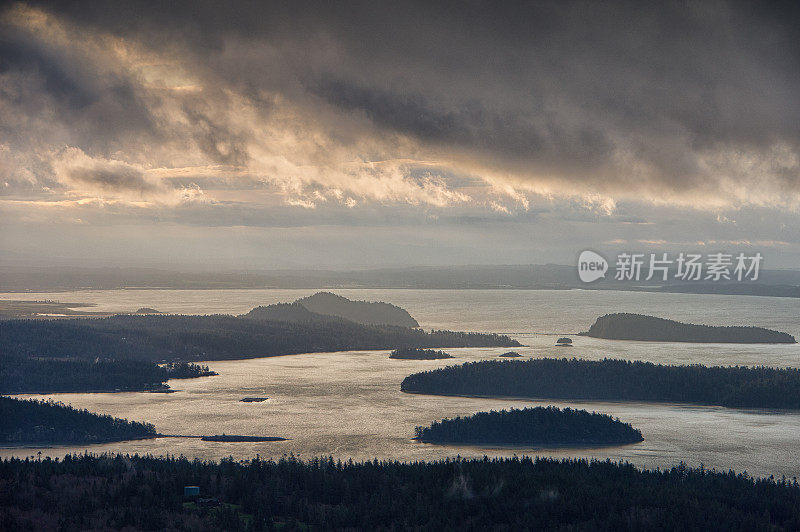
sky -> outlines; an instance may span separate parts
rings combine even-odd
[[[663,252],[761,252],[765,268],[800,268],[800,9],[795,2],[696,2],[304,2],[89,2],[4,2],[0,8],[0,265],[119,265],[224,268],[348,268],[425,265],[573,263],[581,250]]]

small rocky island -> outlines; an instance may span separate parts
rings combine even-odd
[[[571,338],[565,337],[561,337],[557,339],[556,346],[559,347],[572,347],[573,343]]]
[[[221,434],[223,435],[204,436],[200,437],[202,441],[219,442],[263,442],[282,441],[286,441],[286,438],[278,437],[243,436],[241,435],[229,435]]]
[[[241,399],[240,398],[240,402],[248,403],[257,402],[262,402],[266,401],[269,397],[245,397]]]
[[[759,327],[747,326],[713,326],[690,324],[651,316],[627,313],[616,313],[602,316],[591,326],[588,332],[580,334],[587,336],[606,339],[650,341],[711,343],[754,343],[787,344],[796,343],[795,338],[789,334]]]
[[[158,314],[162,314],[161,312],[155,309],[148,307],[141,307],[135,311],[135,314],[142,315]]]
[[[416,440],[424,442],[442,444],[503,445],[599,446],[629,444],[644,441],[641,432],[629,425],[607,415],[566,408],[562,410],[552,406],[484,412],[467,417],[458,417],[433,423],[428,427],[415,427]]]
[[[455,358],[443,351],[439,350],[416,348],[399,348],[391,352],[389,358],[394,359],[423,360],[449,359],[450,358]]]
[[[517,358],[523,356],[518,353],[519,352],[513,351],[509,351],[499,355],[497,355],[501,358]]]

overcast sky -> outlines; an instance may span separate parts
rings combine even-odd
[[[373,2],[357,7],[342,2],[163,2],[60,2],[5,3],[0,14],[0,263],[62,264],[203,265],[213,268],[352,267],[439,264],[573,263],[580,250],[762,252],[765,267],[797,268],[800,263],[800,11],[797,3],[717,2]]]

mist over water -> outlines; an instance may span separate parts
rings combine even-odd
[[[189,435],[234,434],[289,437],[285,442],[239,443],[203,442],[198,439],[170,438],[75,447],[0,449],[0,456],[28,456],[40,451],[53,457],[84,450],[183,455],[205,459],[271,457],[293,454],[306,458],[331,455],[336,458],[424,460],[454,456],[509,456],[513,455],[574,456],[628,460],[640,466],[668,467],[684,460],[690,465],[745,471],[753,475],[800,476],[796,450],[800,444],[800,411],[776,412],[679,405],[572,401],[541,401],[427,396],[400,393],[400,382],[413,372],[469,361],[495,358],[504,348],[447,349],[456,359],[433,361],[389,360],[389,350],[314,354],[207,363],[219,376],[169,382],[177,393],[59,394],[47,395],[76,407],[153,424],[160,433]],[[564,356],[597,359],[607,357],[675,364],[800,366],[799,345],[694,344],[612,341],[573,336],[575,348],[556,348],[554,336],[585,331],[598,316],[612,312],[634,312],[711,325],[754,325],[777,329],[800,337],[800,299],[597,291],[445,290],[375,290],[333,290],[347,298],[390,302],[405,308],[426,328],[508,333],[527,346],[516,350],[526,357]],[[596,449],[508,449],[422,444],[411,440],[414,427],[439,419],[494,409],[552,404],[611,414],[641,430],[646,441],[633,445]],[[130,312],[144,306],[167,312],[194,314],[246,312],[255,306],[290,301],[312,294],[315,290],[115,290],[33,294],[0,294],[0,299],[50,300],[97,303],[91,310]],[[264,403],[239,403],[245,396],[269,396]]]

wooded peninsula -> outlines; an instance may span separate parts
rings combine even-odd
[[[427,331],[397,326],[375,326],[363,325],[343,319],[299,322],[255,319],[220,315],[196,316],[164,315],[119,315],[100,319],[12,320],[0,321],[0,345],[4,345],[4,356],[15,356],[51,358],[106,358],[148,360],[153,362],[239,359],[327,351],[390,349],[400,346],[433,348],[454,347],[517,347],[519,343],[505,335],[441,331]]]
[[[170,379],[182,379],[218,375],[206,366],[192,363],[178,362],[162,364],[139,360],[119,359],[101,359],[49,358],[14,356],[0,357],[0,394],[35,393],[80,392],[147,391],[170,391],[166,381]]]
[[[68,444],[72,443],[85,444],[157,437],[157,432],[152,424],[135,422],[77,409],[52,400],[23,400],[0,396],[0,443],[17,445],[30,444]]]
[[[582,334],[587,336],[606,339],[623,340],[712,343],[796,343],[795,338],[790,334],[760,327],[746,326],[713,326],[682,323],[677,321],[644,315],[626,313],[607,314],[597,319],[587,332]]]

